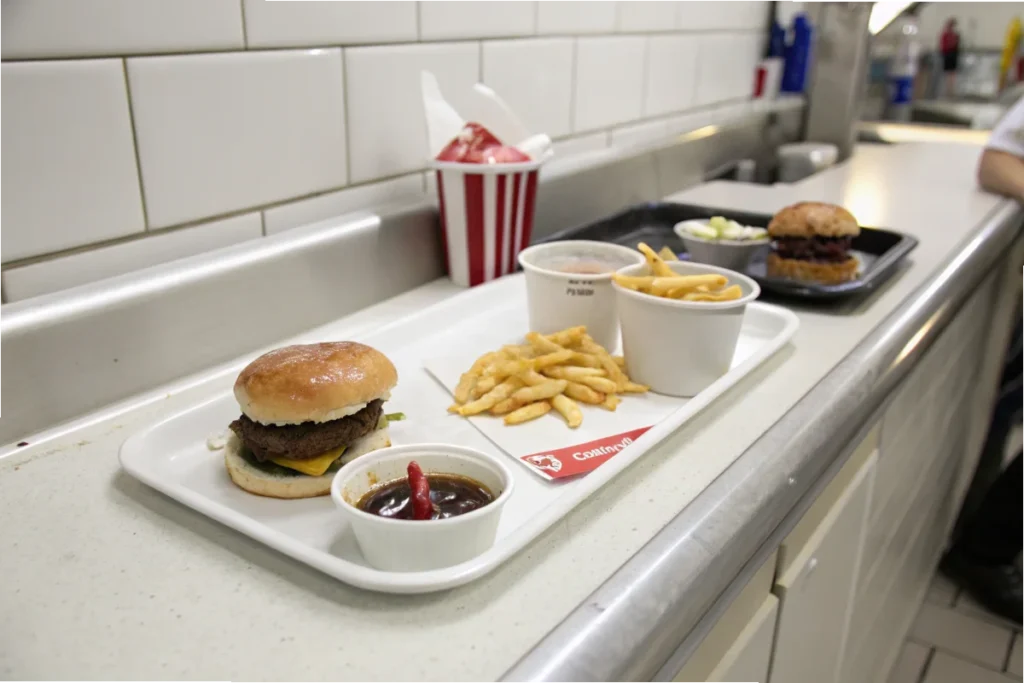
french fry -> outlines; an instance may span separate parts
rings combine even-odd
[[[549,381],[549,378],[532,369],[529,369],[516,376],[527,386],[536,386]]]
[[[665,262],[672,261],[677,261],[679,260],[675,252],[667,246],[663,246],[657,253]]]
[[[582,381],[582,378],[589,377],[603,377],[607,374],[605,370],[597,368],[574,366],[556,366],[545,368],[542,372],[547,376],[556,379]]]
[[[618,388],[617,383],[605,377],[591,376],[577,379],[579,382],[588,386],[600,392],[608,394],[617,392]]]
[[[589,368],[602,369],[603,367],[599,359],[595,356],[579,351],[574,351],[572,356],[569,360],[570,365]]]
[[[522,406],[511,398],[506,398],[490,408],[489,413],[497,416],[507,414]]]
[[[515,375],[529,368],[532,361],[524,359],[519,359],[515,360],[509,360],[499,361],[489,366],[484,372],[485,377],[493,376],[500,379]]]
[[[552,405],[546,401],[529,404],[510,413],[505,416],[504,421],[506,425],[513,425],[520,424],[535,419],[544,415],[552,409]]]
[[[577,326],[549,335],[545,335],[548,340],[562,347],[569,346],[581,338],[586,332],[586,326]]]
[[[606,399],[606,395],[591,388],[583,384],[575,382],[569,382],[564,393],[571,398],[584,403],[595,405],[600,405]]]
[[[485,412],[501,401],[509,397],[516,391],[522,387],[522,381],[514,377],[506,380],[500,384],[483,396],[472,402],[459,407],[458,413],[463,416],[469,416]]]
[[[652,285],[656,278],[655,276],[630,276],[617,273],[612,273],[612,280],[623,287],[634,291],[649,292]]]
[[[631,381],[627,381],[626,385],[621,391],[628,393],[644,393],[649,391],[650,387],[645,385],[639,384]]]
[[[670,267],[665,264],[664,260],[645,243],[641,242],[637,247],[644,255],[655,276],[664,277],[671,277],[677,275]]]
[[[543,354],[556,352],[564,350],[564,347],[536,332],[531,332],[526,335],[527,340],[532,348],[538,353]]]
[[[468,371],[462,374],[454,392],[456,400],[447,411],[468,417],[486,412],[503,417],[506,425],[521,424],[555,410],[573,430],[582,424],[584,413],[579,404],[584,402],[614,412],[622,399],[617,394],[624,392],[641,393],[649,388],[632,381],[626,373],[624,357],[611,355],[588,334],[584,326],[578,326],[547,335],[531,332],[526,335],[526,343],[505,345],[476,359]],[[649,292],[655,280],[674,280],[686,284],[685,293],[721,294],[703,285],[693,286],[702,276],[678,276],[636,277]],[[655,263],[661,262],[659,255],[651,253]],[[705,279],[711,286],[718,282]]]
[[[522,369],[530,368],[537,370],[541,370],[547,367],[552,366],[559,365],[568,361],[572,357],[573,352],[567,349],[562,350],[540,356],[529,361],[523,361],[528,364]]]
[[[671,290],[682,288],[693,289],[703,285],[717,289],[725,287],[728,281],[725,276],[713,274],[706,275],[678,276],[655,278],[651,284],[650,289],[651,293],[660,296],[664,296]]]
[[[549,379],[545,383],[534,386],[519,388],[510,397],[522,405],[551,398],[556,395],[563,393],[569,383],[565,380]]]
[[[574,429],[578,427],[582,424],[583,416],[581,410],[573,400],[562,394],[553,397],[550,402],[553,407],[566,421],[569,427]]]
[[[466,403],[472,395],[473,389],[485,368],[501,355],[496,352],[490,352],[484,354],[478,358],[467,372],[462,374],[454,394],[457,403],[462,404]]]
[[[495,388],[501,381],[497,376],[489,376],[478,380],[471,391],[471,396],[474,400],[479,398]]]
[[[457,404],[465,404],[470,398],[472,391],[478,380],[479,375],[469,372],[462,374],[454,392],[454,397]]]
[[[683,296],[683,300],[690,301],[716,302],[736,300],[742,297],[742,290],[738,285],[734,285],[725,289],[713,293],[693,292]]]
[[[607,373],[608,378],[612,380],[616,385],[619,391],[622,391],[624,386],[629,380],[626,376],[603,347],[599,345],[588,336],[580,342],[584,351],[598,357],[602,367]]]

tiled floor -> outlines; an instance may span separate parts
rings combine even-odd
[[[1014,683],[1021,680],[1022,657],[1021,626],[987,612],[942,575],[936,575],[897,662],[890,676],[889,683]]]

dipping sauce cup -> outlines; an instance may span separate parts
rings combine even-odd
[[[614,284],[621,321],[624,357],[632,381],[647,385],[656,393],[679,397],[693,397],[710,385],[729,370],[739,337],[747,304],[757,298],[761,290],[754,280],[740,273],[709,265],[678,261],[666,264],[678,275],[720,274],[728,278],[727,286],[739,285],[743,293],[739,299],[720,302],[698,302],[664,298],[628,289]],[[643,276],[652,274],[645,262],[618,270],[622,275]]]
[[[643,255],[627,247],[596,241],[559,241],[529,247],[519,255],[519,262],[525,271],[530,330],[542,334],[550,334],[573,326],[584,325],[595,341],[610,352],[614,351],[618,341],[618,318],[615,291],[612,286],[612,274],[625,266],[645,263]]]
[[[508,468],[498,460],[474,449],[444,444],[419,444],[386,448],[363,455],[342,467],[332,481],[331,496],[340,511],[350,523],[361,551],[369,564],[380,570],[402,572],[425,571],[452,566],[473,558],[489,549],[494,544],[502,511],[513,491],[513,477]],[[381,485],[407,476],[407,467],[414,459],[428,476],[434,473],[463,476],[484,485],[494,497],[494,501],[467,513],[445,519],[412,520],[382,517],[358,508],[357,503],[370,491]]]

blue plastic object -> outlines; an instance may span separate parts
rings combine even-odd
[[[811,49],[813,34],[813,29],[805,13],[799,13],[794,17],[792,31],[792,39],[786,47],[786,52],[781,87],[781,91],[789,93],[802,93],[805,88],[811,57]]]
[[[776,57],[784,59],[786,46],[786,31],[777,21],[773,21],[771,28],[769,45],[767,57],[772,58]]]

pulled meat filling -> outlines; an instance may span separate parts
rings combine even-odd
[[[849,251],[852,246],[852,237],[827,238],[829,237],[797,238],[776,238],[772,244],[779,257],[812,261],[835,262],[842,262],[849,258]]]

